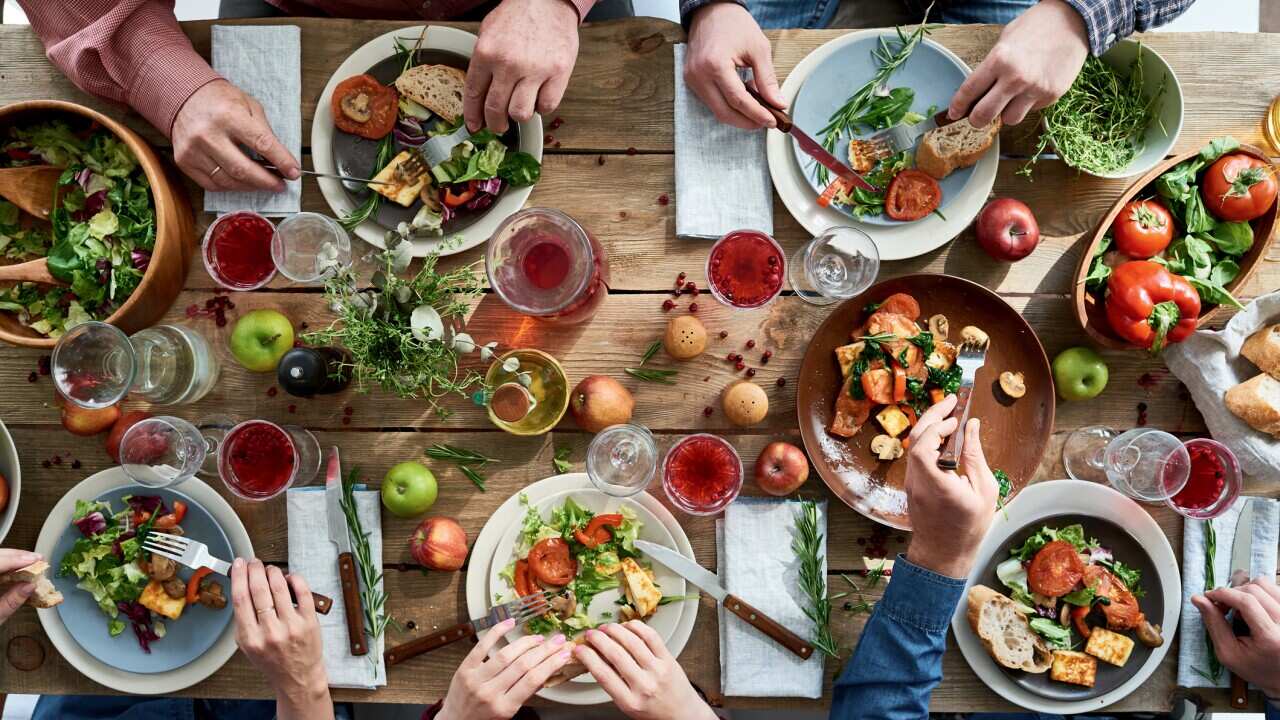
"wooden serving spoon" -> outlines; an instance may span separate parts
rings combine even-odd
[[[43,220],[47,220],[53,207],[54,197],[57,181],[63,172],[61,168],[48,165],[32,165],[26,166],[0,169],[0,195],[11,202],[24,212]]]
[[[33,260],[16,264],[0,266],[0,281],[31,282],[53,285],[66,286],[64,282],[53,277],[48,269],[47,258],[40,258]]]

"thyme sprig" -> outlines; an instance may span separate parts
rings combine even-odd
[[[802,500],[796,519],[795,532],[793,537],[792,550],[800,561],[799,574],[800,586],[810,605],[803,610],[815,626],[814,635],[811,641],[815,647],[831,657],[838,657],[839,649],[830,631],[830,616],[831,604],[827,594],[827,587],[824,567],[823,536],[818,529],[818,514],[816,502],[809,500]]]
[[[364,613],[365,631],[375,642],[384,634],[386,627],[394,622],[385,610],[387,595],[380,585],[383,579],[380,559],[374,560],[369,541],[370,533],[364,530],[356,508],[353,492],[359,478],[358,468],[353,468],[343,482],[340,504],[347,521],[349,533],[360,576],[360,594]]]
[[[460,472],[472,482],[483,493],[486,489],[486,477],[478,471],[491,462],[496,462],[496,460],[479,453],[447,444],[436,443],[423,452],[431,459],[452,463],[457,466]]]

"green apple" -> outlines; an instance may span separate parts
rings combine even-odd
[[[437,498],[438,488],[436,478],[430,470],[418,462],[408,461],[394,466],[387,472],[381,487],[382,502],[390,512],[398,517],[409,518],[423,514],[432,507]]]
[[[1109,378],[1108,368],[1102,357],[1093,349],[1086,347],[1072,347],[1058,354],[1053,361],[1052,366],[1055,385],[1059,396],[1068,401],[1091,399],[1100,394],[1106,386]]]
[[[230,338],[230,350],[237,361],[247,369],[254,372],[274,372],[281,358],[294,346],[294,331],[291,323],[287,317],[275,310],[259,309],[247,313],[236,322]]]

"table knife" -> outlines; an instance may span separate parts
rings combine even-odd
[[[727,609],[802,659],[812,656],[814,648],[811,644],[728,591],[716,575],[675,551],[647,541],[637,540],[634,545],[647,556],[698,587],[713,597]]]
[[[853,186],[872,192],[878,192],[877,188],[870,183],[862,176],[836,158],[809,135],[796,126],[788,114],[784,111],[774,107],[769,103],[753,88],[748,85],[745,90],[775,117],[778,131],[792,135],[803,151],[841,179]]]
[[[1245,502],[1237,522],[1232,549],[1230,571],[1230,586],[1235,587],[1249,582],[1253,552],[1253,529],[1254,523],[1253,502]],[[1233,709],[1248,709],[1248,683],[1232,671],[1230,704]],[[1233,609],[1227,618],[1231,623],[1234,633],[1238,636],[1249,636],[1251,631],[1246,621]]]
[[[337,559],[351,654],[355,656],[365,655],[368,651],[364,627],[364,615],[361,599],[359,582],[346,515],[341,506],[343,489],[339,450],[334,446],[331,450],[327,467],[325,493],[326,511],[329,539],[337,548]]]

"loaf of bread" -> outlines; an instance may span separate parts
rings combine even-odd
[[[1224,398],[1226,406],[1232,413],[1258,431],[1280,438],[1280,381],[1269,375],[1261,374],[1227,390]]]
[[[957,169],[972,166],[991,148],[1002,125],[999,117],[983,128],[976,128],[965,118],[929,131],[923,135],[916,153],[916,164],[918,168],[936,179],[941,180]]]
[[[1280,324],[1274,324],[1257,331],[1246,340],[1241,349],[1241,354],[1256,365],[1260,369],[1275,378],[1280,379]]]
[[[447,65],[422,65],[411,68],[400,75],[395,82],[396,89],[403,95],[426,108],[451,124],[463,115],[463,95],[466,75],[464,71]]]
[[[49,567],[48,563],[44,561],[39,561],[27,566],[0,576],[0,592],[5,592],[10,586],[20,583],[31,583],[35,585],[35,589],[26,601],[26,605],[37,608],[50,608],[61,603],[63,599],[62,595],[45,575]]]
[[[1005,667],[1035,673],[1047,672],[1052,663],[1052,653],[1041,637],[1032,630],[1025,615],[1012,600],[990,588],[982,585],[975,585],[968,591],[967,606],[967,616],[972,629],[994,659]]]

